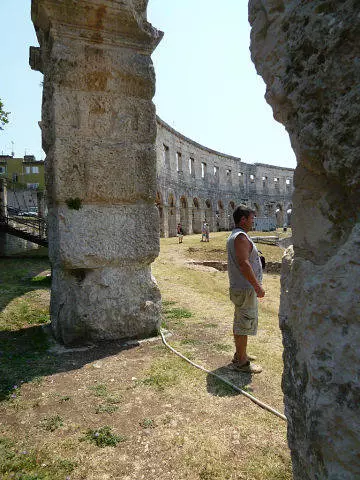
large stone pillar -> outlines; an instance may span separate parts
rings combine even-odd
[[[146,21],[146,0],[32,0],[32,16],[41,49],[31,48],[30,59],[32,68],[42,71],[44,75],[42,122],[43,147],[46,153],[46,177],[49,208],[49,251],[52,267],[51,318],[54,337],[68,345],[96,341],[149,336],[157,330],[160,316],[160,293],[152,277],[150,265],[159,252],[159,236],[158,213],[155,203],[156,179],[156,155],[155,148],[156,128],[155,109],[152,102],[155,78],[150,56],[162,35]]]
[[[360,478],[360,418],[359,414],[360,396],[360,311],[359,307],[360,279],[360,216],[359,195],[360,173],[359,167],[360,149],[359,123],[360,115],[360,4],[354,0],[335,1],[251,0],[249,4],[249,18],[252,26],[251,41],[252,57],[267,86],[266,98],[273,108],[275,118],[286,126],[297,157],[292,222],[294,247],[287,252],[283,262],[280,320],[285,348],[283,386],[286,414],[288,418],[288,439],[292,454],[294,478],[304,480],[316,479],[347,480]]]
[[[202,227],[202,221],[204,217],[204,215],[203,210],[198,207],[200,206],[194,206],[192,212],[192,217],[193,221],[192,222],[192,230],[194,234],[198,234],[201,233]]]

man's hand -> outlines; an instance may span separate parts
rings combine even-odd
[[[261,285],[259,285],[255,290],[256,294],[258,298],[263,298],[265,295],[265,291]]]

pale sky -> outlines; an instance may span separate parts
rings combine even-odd
[[[296,162],[285,128],[273,119],[271,109],[264,99],[265,85],[257,74],[250,58],[249,45],[250,28],[247,19],[247,0],[223,0],[220,7],[219,0],[149,0],[148,17],[153,26],[165,32],[164,37],[152,56],[157,77],[155,101],[158,116],[181,133],[203,145],[220,152],[236,156],[248,163],[267,163],[286,167],[295,168]],[[37,159],[43,159],[40,130],[38,125],[41,115],[42,75],[30,69],[28,62],[29,45],[38,45],[30,17],[31,0],[1,0],[0,5],[0,16],[2,27],[0,94],[6,110],[11,112],[10,122],[0,134],[0,153],[11,154],[13,141],[15,156],[34,154]]]

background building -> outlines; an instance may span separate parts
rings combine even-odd
[[[13,208],[13,211],[27,211],[31,208],[37,208],[39,193],[44,191],[45,187],[44,172],[44,161],[37,161],[33,155],[25,155],[24,158],[17,158],[7,155],[0,155],[0,176],[4,176],[8,179],[7,194],[7,202],[10,209]]]
[[[25,155],[24,158],[17,158],[7,155],[0,155],[0,175],[4,175],[9,179],[22,184],[26,188],[35,190],[40,189],[44,189],[45,184],[44,179],[44,160],[37,161],[33,155]]]
[[[247,164],[239,158],[217,152],[195,142],[176,131],[158,117],[157,122],[157,189],[156,201],[160,215],[160,235],[166,237],[176,235],[176,226],[180,221],[186,234],[200,233],[203,220],[208,223],[211,231],[227,230],[233,227],[233,209],[241,203],[254,208],[257,214],[258,229],[269,230],[291,223],[292,196],[293,190],[293,169],[278,167],[261,163]]]

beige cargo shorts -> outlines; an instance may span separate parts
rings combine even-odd
[[[256,335],[258,326],[258,300],[254,289],[244,290],[236,290],[230,289],[230,300],[234,303],[235,307],[233,329],[233,333],[236,335]]]

